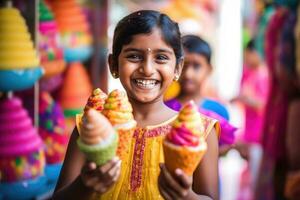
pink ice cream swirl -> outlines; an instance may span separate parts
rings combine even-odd
[[[169,134],[167,135],[166,140],[171,143],[177,145],[181,146],[196,147],[200,144],[201,140],[202,137],[203,139],[203,124],[201,120],[201,116],[199,112],[197,107],[193,101],[191,101],[184,106],[179,113],[178,117],[177,118],[172,125],[172,128]]]

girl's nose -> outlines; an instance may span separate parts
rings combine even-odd
[[[142,61],[140,68],[140,72],[141,72],[146,76],[151,76],[154,72],[154,66],[152,61],[150,57],[147,57],[144,61],[143,63]]]

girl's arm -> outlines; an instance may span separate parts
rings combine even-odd
[[[218,178],[219,180],[218,165],[218,157],[219,153],[218,146],[218,137],[216,132],[214,128],[207,138],[207,144],[208,148],[206,154],[205,154],[203,159],[195,171],[193,175],[193,184],[192,188],[194,192],[194,193],[199,194],[205,195],[215,200],[219,199],[219,185]],[[193,193],[189,195],[193,196]],[[189,199],[193,199],[191,198],[186,198]]]
[[[211,199],[216,200],[219,198],[218,177],[218,153],[219,155],[218,146],[218,142],[217,135],[214,129],[208,136],[207,140],[208,148],[206,153],[203,159],[193,174],[193,178],[188,176],[181,171],[183,170],[176,169],[174,177],[169,173],[165,166],[166,165],[161,164],[161,171],[160,175],[158,179],[159,188],[160,192],[164,198],[168,200],[177,199],[202,200]]]
[[[53,199],[73,199],[75,198],[80,199],[81,196],[83,199],[90,195],[91,192],[86,188],[81,180],[80,175],[81,170],[85,162],[84,156],[79,150],[77,146],[76,141],[79,135],[76,127],[72,133],[70,139],[62,168],[60,174],[59,179],[54,192]]]

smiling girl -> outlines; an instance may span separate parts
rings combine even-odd
[[[112,75],[120,80],[127,93],[129,100],[132,105],[134,117],[138,126],[133,136],[133,142],[130,152],[129,157],[123,160],[122,165],[119,159],[115,158],[104,165],[97,167],[95,163],[87,163],[85,157],[79,150],[76,144],[78,136],[78,131],[76,127],[72,134],[64,163],[53,199],[166,199],[218,199],[218,136],[213,126],[216,122],[203,116],[206,121],[205,130],[208,147],[207,152],[191,178],[178,168],[175,174],[171,175],[164,165],[162,140],[171,128],[170,124],[178,114],[163,104],[163,94],[174,79],[179,78],[183,64],[183,53],[178,25],[167,16],[156,11],[144,10],[129,14],[119,22],[114,33],[112,53],[109,57],[109,64]]]

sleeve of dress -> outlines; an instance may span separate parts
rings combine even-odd
[[[264,68],[258,73],[256,82],[255,87],[256,87],[255,89],[257,98],[265,105],[265,103],[266,103],[269,91],[269,79],[268,70],[267,72],[266,68]]]
[[[81,128],[83,114],[77,114],[76,117],[75,121],[76,123],[76,127],[78,131],[78,132],[80,136],[80,126]]]
[[[204,127],[205,138],[207,138],[207,137],[211,132],[214,127],[216,131],[217,136],[218,134],[218,139],[220,139],[220,135],[221,129],[220,123],[215,119],[210,118],[203,115],[201,115],[202,119],[202,120]]]

